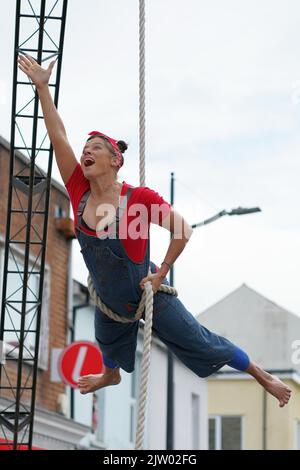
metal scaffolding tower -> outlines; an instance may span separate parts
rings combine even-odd
[[[11,449],[32,449],[32,443],[40,338],[40,330],[49,207],[53,150],[48,138],[35,87],[18,68],[18,52],[30,55],[41,63],[52,57],[57,56],[57,66],[54,70],[50,87],[56,107],[58,102],[67,7],[67,0],[16,0],[16,6],[14,59],[10,151],[9,184],[3,276],[0,330],[0,402],[6,402],[0,408],[0,431],[5,440],[0,445],[11,444]],[[28,164],[16,160],[16,151],[24,151],[28,157]],[[47,173],[41,171],[37,163],[42,154],[43,166],[47,163]]]

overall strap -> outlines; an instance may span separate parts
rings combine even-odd
[[[122,199],[120,204],[117,209],[116,216],[117,221],[118,219],[120,220],[124,212],[128,202],[131,196],[132,192],[134,188],[133,187],[129,187],[128,189],[127,187],[127,191],[122,197]]]
[[[124,213],[127,206],[127,204],[131,196],[133,189],[136,189],[133,187],[128,187],[126,193],[121,197],[124,199],[122,199],[120,204],[117,209],[116,216],[116,221],[115,219],[116,225],[116,232],[118,236],[119,234],[119,224],[122,217]],[[114,222],[115,221],[111,222],[114,223]]]
[[[119,232],[119,223],[122,217],[127,206],[127,204],[131,196],[133,189],[136,189],[133,187],[128,187],[126,192],[121,198],[121,202],[117,209],[116,214],[116,219],[110,224],[108,225],[112,225],[115,221],[116,223],[117,235]],[[80,227],[82,223],[82,217],[87,200],[91,192],[92,191],[88,190],[83,195],[79,203],[77,211],[77,228],[81,228]]]
[[[91,192],[91,190],[87,190],[83,195],[79,203],[77,211],[77,228],[81,228],[80,227],[82,223],[82,217],[85,206],[88,198]]]

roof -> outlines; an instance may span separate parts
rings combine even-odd
[[[283,370],[294,369],[300,374],[300,348],[299,344],[300,338],[300,317],[280,306],[246,285],[242,285],[221,299],[197,316],[198,321],[212,332],[229,340],[237,346],[246,351],[251,360],[259,364],[265,369],[279,369]]]
[[[299,315],[295,314],[296,313],[290,311],[271,300],[254,289],[250,287],[245,283],[244,283],[240,285],[240,286],[224,296],[202,312],[201,312],[195,317],[199,320],[201,315],[205,313],[209,313],[209,311],[215,308],[215,307],[236,294],[242,292],[246,293],[246,291],[250,294],[258,296],[261,300],[263,300],[271,305],[275,308],[280,310],[285,313],[293,316],[300,320],[300,319]]]

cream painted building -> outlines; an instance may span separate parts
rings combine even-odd
[[[292,398],[287,406],[280,408],[276,399],[263,391],[265,390],[250,376],[226,367],[208,379],[209,446],[212,449],[265,449],[269,450],[290,449],[300,449],[300,317],[284,309],[244,284],[243,285],[206,310],[198,316],[199,322],[213,331],[228,338],[247,352],[251,359],[269,372],[279,376],[292,390]]]

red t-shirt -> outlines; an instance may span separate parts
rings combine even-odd
[[[155,191],[147,187],[134,187],[125,212],[120,221],[120,240],[129,258],[134,262],[142,262],[145,255],[150,224],[152,222],[161,225],[162,221],[171,211],[171,205],[167,202]],[[79,203],[84,193],[90,189],[89,181],[84,175],[80,164],[78,163],[65,186],[68,192],[73,210],[74,216],[74,229],[77,224],[77,211]],[[133,186],[123,181],[122,183],[121,198],[126,194],[128,188]],[[89,230],[83,225],[79,228],[90,236],[97,236],[95,231]],[[142,216],[144,223],[139,224],[138,216]],[[130,235],[134,230],[135,235],[134,238]],[[137,237],[139,231],[141,235]]]

